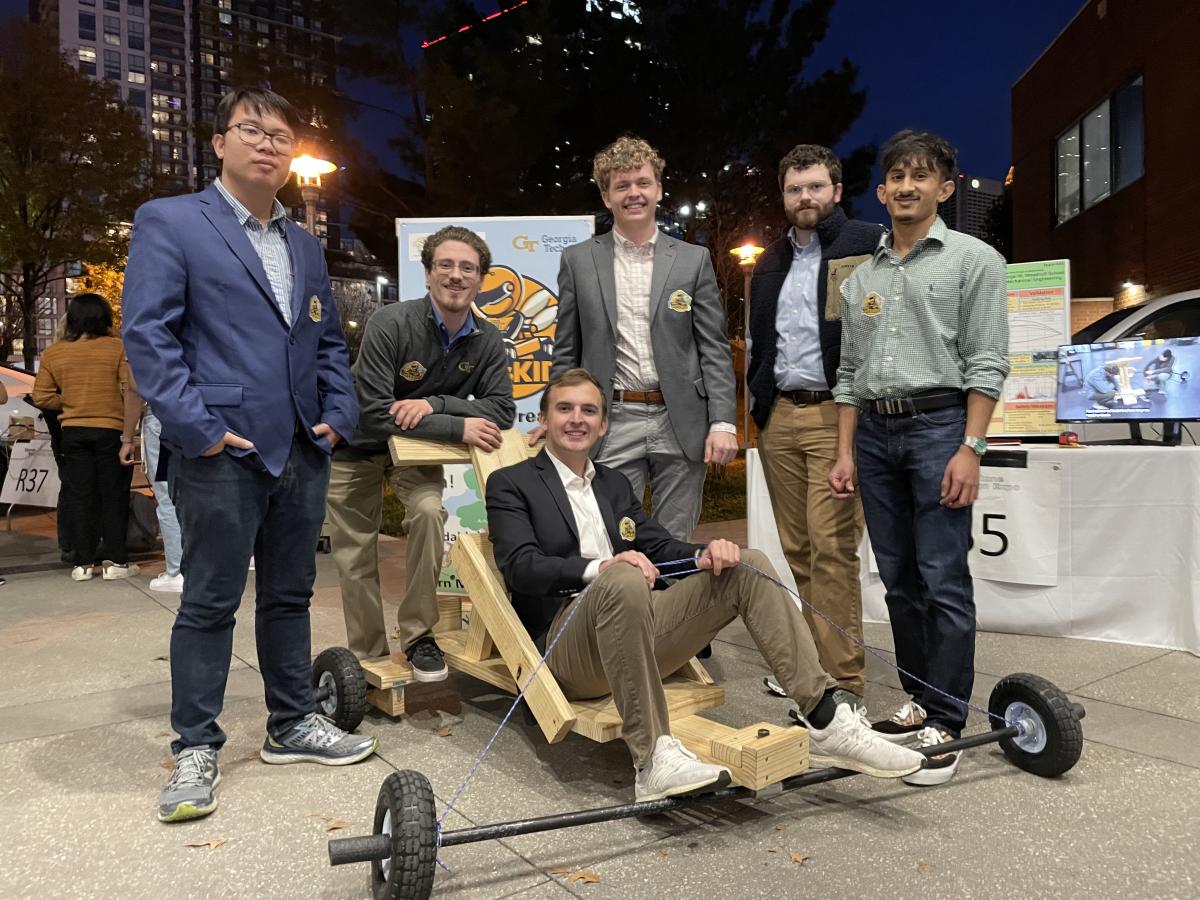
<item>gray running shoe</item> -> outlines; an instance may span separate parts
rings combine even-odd
[[[163,822],[180,822],[207,816],[217,809],[218,803],[214,791],[220,780],[216,751],[206,744],[181,750],[176,757],[170,780],[160,795],[158,819]]]
[[[367,758],[379,748],[377,738],[349,733],[339,728],[329,719],[316,713],[311,713],[287,731],[277,737],[268,736],[260,753],[261,760],[270,764],[284,764],[306,762],[337,766],[353,764]]]

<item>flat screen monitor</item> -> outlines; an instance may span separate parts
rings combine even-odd
[[[1056,418],[1058,422],[1174,422],[1200,420],[1200,381],[1194,382],[1189,373],[1200,372],[1200,337],[1182,337],[1169,339],[1128,341],[1060,346],[1058,354],[1058,379]]]

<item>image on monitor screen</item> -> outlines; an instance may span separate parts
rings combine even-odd
[[[1192,383],[1191,371],[1200,372],[1200,337],[1185,337],[1160,340],[1142,340],[1080,345],[1066,345],[1059,348],[1056,417],[1059,422],[1115,421],[1119,422],[1200,420],[1200,383]]]

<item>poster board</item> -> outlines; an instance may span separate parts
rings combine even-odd
[[[541,392],[549,379],[555,337],[558,306],[557,278],[562,253],[566,248],[591,237],[594,232],[594,216],[533,216],[529,217],[497,217],[396,219],[396,232],[399,244],[399,296],[403,300],[426,295],[425,274],[420,255],[425,239],[444,226],[457,225],[473,230],[487,243],[492,255],[492,266],[484,278],[473,310],[499,328],[507,350],[517,412],[515,427],[526,433],[536,425]],[[461,531],[479,532],[486,527],[485,510],[471,466],[446,466],[443,502],[448,514],[444,533],[446,544],[438,590],[442,594],[465,594],[465,589],[449,562],[448,550]]]

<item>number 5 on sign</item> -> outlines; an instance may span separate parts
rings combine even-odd
[[[1059,464],[1031,461],[1026,468],[980,467],[980,494],[973,508],[970,560],[971,573],[976,578],[1030,585],[1056,586],[1058,578],[1059,525],[1061,473]]]

